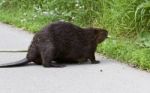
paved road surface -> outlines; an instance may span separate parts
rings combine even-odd
[[[63,68],[44,68],[41,66],[34,65],[22,67],[14,68],[0,68],[0,93],[150,93],[150,73],[149,73],[132,68],[127,66],[127,65],[119,63],[113,60],[107,59],[103,57],[97,55],[97,59],[101,60],[101,63],[99,64],[69,65],[67,67]],[[0,23],[0,50],[14,49],[27,49],[29,45],[33,35],[11,26]],[[0,53],[0,63],[4,63],[18,60],[19,59],[24,58],[26,54],[24,53]]]

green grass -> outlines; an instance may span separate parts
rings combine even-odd
[[[149,54],[150,48],[142,48],[138,46],[131,41],[127,40],[126,41],[124,40],[120,40],[109,38],[111,39],[106,40],[103,44],[99,45],[97,49],[97,52],[103,53],[103,54],[115,59],[122,61],[120,62],[125,62],[130,65],[141,69],[148,70],[146,71],[150,70],[150,64],[149,59],[150,61],[150,56]]]
[[[0,21],[1,21],[5,23],[16,25],[18,27],[23,28],[27,30],[32,32],[36,32],[40,30],[42,27],[51,22],[59,20],[63,20],[67,21],[72,22],[83,27],[86,27],[91,26],[104,28],[108,30],[109,32],[110,38],[98,46],[97,51],[115,59],[122,61],[120,62],[125,62],[135,67],[146,70],[150,70],[150,32],[149,28],[150,22],[150,2],[147,0],[49,0],[51,1],[45,0],[35,0],[37,1],[31,0],[19,0],[21,1],[15,0],[0,0]]]

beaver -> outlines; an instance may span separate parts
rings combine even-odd
[[[68,22],[58,21],[59,22],[54,22],[46,26],[40,31],[35,34],[31,43],[28,49],[28,51],[26,56],[27,57],[23,59],[15,62],[3,64],[0,64],[0,67],[10,67],[21,66],[26,65],[31,62],[34,62],[35,64],[42,65],[45,67],[64,67],[65,65],[58,63],[65,62],[81,62],[89,60],[92,62],[90,63],[97,63],[100,61],[96,61],[95,58],[95,53],[97,45],[102,42],[106,39],[108,35],[108,31],[105,30],[105,29],[89,27],[90,28],[82,28],[78,26]]]

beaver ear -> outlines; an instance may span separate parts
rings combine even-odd
[[[108,32],[108,31],[104,29],[95,29],[95,33],[98,34],[106,34],[107,36]]]
[[[99,34],[100,31],[98,29],[94,29],[94,33],[97,34]]]

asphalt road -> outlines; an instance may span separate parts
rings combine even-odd
[[[143,71],[138,70],[130,67],[125,64],[123,64],[114,60],[108,59],[104,57],[97,55],[96,54],[96,58],[102,62],[99,64],[86,64],[78,65],[80,64],[68,65],[63,68],[45,68],[41,66],[33,65],[26,66],[22,67],[12,68],[0,68],[0,93],[150,93],[150,73]],[[27,49],[30,43],[33,36],[31,33],[28,33],[20,29],[7,25],[0,23],[0,50],[8,50]],[[0,63],[12,62],[25,57],[26,53],[0,53]]]

